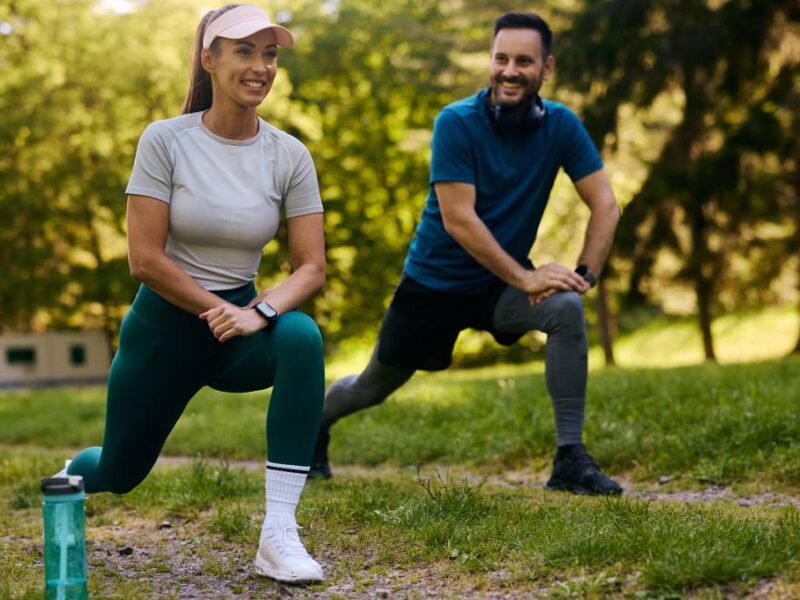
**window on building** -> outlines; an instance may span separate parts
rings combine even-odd
[[[86,350],[84,345],[80,344],[75,344],[70,347],[70,358],[72,366],[78,366],[86,364]]]
[[[9,347],[6,351],[6,362],[10,365],[33,365],[36,361],[36,351],[34,347]]]

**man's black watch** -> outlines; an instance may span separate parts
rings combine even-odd
[[[592,272],[589,266],[585,264],[579,264],[575,270],[575,272],[579,275],[589,284],[591,288],[595,287],[597,283],[597,278]]]
[[[267,321],[268,327],[272,325],[274,321],[278,318],[278,313],[272,306],[262,300],[253,307],[256,312]]]

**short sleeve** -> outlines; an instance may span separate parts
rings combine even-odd
[[[577,116],[569,110],[565,110],[564,136],[562,140],[563,155],[562,164],[565,171],[573,182],[580,179],[603,168],[603,163],[595,146],[584,126]]]
[[[167,131],[156,122],[149,125],[142,134],[138,144],[132,172],[125,194],[145,195],[169,203],[172,195],[172,183],[173,167],[166,135]]]
[[[316,172],[312,157],[306,147],[298,143],[299,148],[295,155],[292,173],[289,178],[283,203],[285,214],[287,218],[323,212]]]
[[[453,111],[445,109],[436,118],[433,129],[430,183],[441,182],[457,182],[475,185],[475,167],[473,157],[472,145],[465,125],[459,116]]]

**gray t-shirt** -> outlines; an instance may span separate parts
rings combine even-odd
[[[152,197],[170,204],[170,221],[165,253],[207,290],[231,289],[253,281],[265,246],[278,231],[281,208],[287,218],[323,212],[314,165],[309,152],[300,141],[259,118],[259,133],[249,140],[231,140],[215,135],[202,124],[201,111],[151,123],[143,133],[139,142],[133,169],[126,193]]]

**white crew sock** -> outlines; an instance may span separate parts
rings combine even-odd
[[[295,521],[295,511],[301,495],[310,467],[267,462],[265,490],[266,494],[266,513],[264,521],[264,526],[281,519],[288,517]]]

